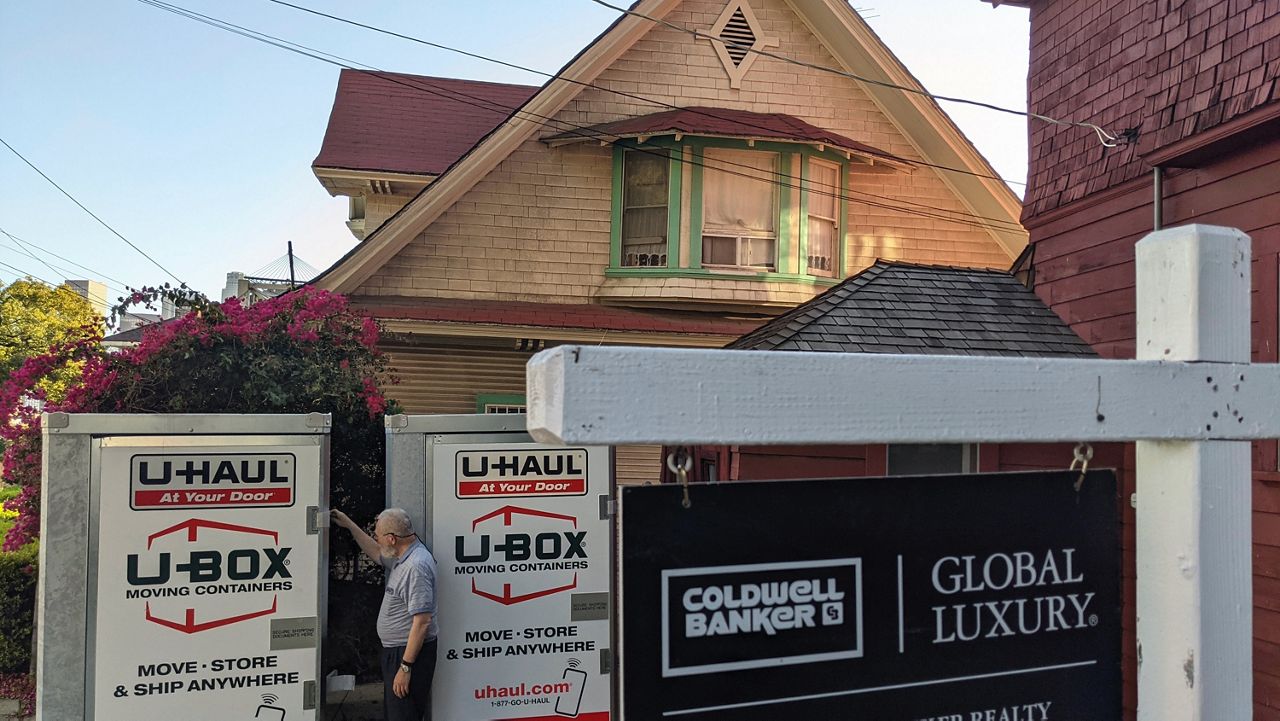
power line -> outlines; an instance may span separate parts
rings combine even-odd
[[[0,242],[0,247],[8,248],[20,252],[44,265],[56,274],[69,279],[72,274],[67,272],[65,268],[56,267],[41,259],[22,247],[16,248]],[[110,307],[111,303],[107,298],[90,293],[86,285],[85,292],[85,296],[87,300]],[[65,281],[62,285],[70,286],[70,281]],[[1,229],[0,233],[4,233]]]
[[[158,0],[138,0],[144,4],[220,29],[325,63],[367,74],[384,81],[485,110],[506,112],[510,118],[519,115],[540,119],[535,124],[589,140],[599,140],[611,137],[597,130],[468,94],[462,91],[431,87],[393,77],[376,67],[241,26]],[[840,194],[815,190],[810,183],[803,188],[810,192],[864,205],[942,221],[979,226],[1002,225],[1004,230],[1023,231],[1018,223],[1002,219],[988,218],[970,213],[920,204],[912,204],[935,212],[931,213]],[[760,175],[750,175],[686,159],[681,156],[677,161],[695,166],[710,167],[717,171],[761,181]],[[640,147],[635,150],[669,158],[666,152]],[[800,181],[793,176],[781,172],[772,174],[781,179]],[[775,184],[789,188],[798,188],[802,186],[778,180]],[[720,165],[737,165],[758,172],[756,168],[724,160]]]
[[[922,89],[864,77],[840,69],[807,62],[759,49],[753,46],[714,36],[692,28],[684,27],[668,21],[614,5],[604,0],[590,0],[595,3],[630,16],[641,18],[703,39],[717,41],[741,50],[796,65],[853,79],[865,83],[919,95],[935,100],[970,105],[1003,113],[1026,117],[1057,125],[1086,128],[1095,132],[1103,147],[1117,147],[1121,138],[1108,132],[1098,125],[1085,122],[1059,120],[1051,117],[965,98],[937,95]]]
[[[324,12],[282,0],[267,0],[273,3],[327,19],[468,57],[557,80],[610,93],[670,109],[683,110],[719,119],[718,116],[691,108],[686,108],[652,98],[566,77],[563,73],[552,73],[465,50]],[[1025,182],[1008,180],[1000,176],[912,159],[913,164],[1025,186]],[[745,121],[744,124],[763,129],[768,129]],[[889,157],[886,153],[879,157]]]
[[[143,3],[219,29],[336,66],[368,74],[380,80],[485,110],[505,112],[510,117],[522,115],[540,119],[547,122],[532,121],[539,125],[586,139],[597,140],[609,137],[594,129],[499,103],[491,99],[479,97],[460,91],[428,86],[392,77],[376,67],[235,24],[158,0],[138,0]],[[865,205],[948,222],[973,225],[985,225],[963,219],[973,218],[1004,226],[1005,230],[1022,231],[1021,225],[1002,219],[988,218],[965,212],[902,201],[937,212],[930,213],[860,198],[815,190],[811,186],[808,191]],[[748,175],[721,168],[714,169],[755,180],[762,180],[758,175]],[[640,147],[636,150],[668,158],[667,152]],[[676,161],[696,166],[708,167],[701,163],[681,158]],[[725,160],[720,164],[741,166],[756,171],[753,167]],[[796,177],[781,173],[774,173],[777,177],[795,181]],[[780,186],[794,188],[799,186],[777,181]],[[873,197],[885,197],[854,191]],[[473,103],[460,98],[469,98]]]
[[[127,284],[100,271],[83,265],[73,260],[54,252],[35,243],[18,237],[1,227],[0,234],[4,235],[25,248],[34,248],[45,254],[55,257],[93,275],[115,283],[117,289],[126,288]],[[66,272],[64,267],[61,272]]]
[[[176,281],[184,285],[186,284],[169,270],[95,214],[3,139],[0,137],[0,144],[2,144],[16,156],[54,187],[100,224]]]
[[[19,279],[24,277],[33,279],[51,288],[60,287],[41,277],[17,267],[0,261],[0,266],[7,268],[11,271],[18,274]]]

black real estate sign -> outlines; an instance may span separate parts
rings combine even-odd
[[[1055,472],[711,484],[691,486],[691,508],[682,508],[679,486],[621,488],[621,665],[623,718],[629,721],[670,718],[735,720],[840,719],[875,721],[1110,721],[1121,717],[1120,549],[1115,475],[1109,471],[1091,471],[1077,491],[1078,472]]]

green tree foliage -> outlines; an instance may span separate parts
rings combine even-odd
[[[27,277],[0,288],[0,379],[8,377],[29,357],[46,353],[52,346],[93,336],[99,332],[103,319],[97,316],[90,304],[67,285],[53,288]],[[60,398],[77,373],[74,367],[63,366],[41,380],[41,387],[50,398]]]

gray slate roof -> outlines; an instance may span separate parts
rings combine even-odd
[[[726,346],[730,349],[824,351],[858,353],[929,354],[1040,357],[1096,357],[1096,353],[1035,295],[1008,272],[878,261],[867,270],[840,283],[818,297],[778,317]]]

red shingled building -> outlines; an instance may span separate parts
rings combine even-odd
[[[1034,291],[1104,357],[1132,358],[1135,344],[1134,244],[1155,226],[1203,223],[1241,228],[1253,241],[1253,361],[1276,362],[1280,281],[1280,0],[987,0],[1030,9],[1029,108],[1036,113],[1067,120],[1092,122],[1117,133],[1128,130],[1125,144],[1105,149],[1090,130],[1029,120],[1030,169],[1022,219],[1032,243],[1020,266],[1030,274]],[[1275,440],[1253,444],[1254,718],[1260,721],[1280,720],[1280,471]],[[1133,525],[1129,510],[1126,537],[1128,628],[1125,707],[1132,716],[1136,703],[1133,627]]]

